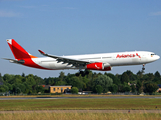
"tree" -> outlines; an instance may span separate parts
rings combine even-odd
[[[13,79],[15,75],[12,75],[6,74],[3,76],[3,80],[8,83],[13,84],[14,83]]]
[[[38,75],[34,75],[33,77],[36,83],[36,85],[40,85],[45,84],[45,82],[42,78],[37,76]]]
[[[96,93],[101,94],[103,90],[102,86],[101,85],[97,85],[95,88]]]
[[[26,87],[27,86],[21,83],[15,83],[12,85],[13,89],[12,87],[12,92],[19,94],[20,93],[25,93]]]
[[[0,88],[0,92],[8,92],[9,91],[9,87],[6,85],[1,85]]]
[[[24,93],[28,94],[32,93],[32,89],[33,90],[31,85],[30,85],[26,82],[24,83],[25,87],[25,92]]]
[[[134,73],[129,70],[126,71],[126,72],[128,76],[130,81],[133,81],[137,79],[137,76],[133,74]]]
[[[152,81],[153,80],[155,76],[154,77],[153,73],[149,73],[147,74],[148,76],[148,81]]]
[[[133,85],[132,83],[131,88],[132,92],[134,93],[136,91],[134,83]]]
[[[45,89],[44,90],[43,86],[39,85],[41,86],[37,86],[36,88],[37,94],[39,92],[44,93]]]
[[[78,88],[76,87],[72,87],[71,92],[73,94],[78,94]]]
[[[129,85],[125,85],[124,88],[124,92],[130,92],[131,89]]]
[[[131,90],[129,85],[125,83],[126,84],[120,84],[119,87],[118,91],[121,92],[130,92],[130,90]]]
[[[48,78],[44,78],[44,82],[46,82],[43,84],[48,85],[55,85],[56,82],[59,81],[59,78],[56,78],[50,77]]]
[[[142,91],[141,90],[142,84],[140,80],[138,80],[136,85],[136,89],[139,95]]]
[[[75,76],[70,79],[70,83],[68,83],[74,87],[78,87],[76,88],[81,89],[83,88],[83,81],[79,79],[80,78]]]
[[[112,84],[109,88],[109,91],[113,93],[116,93],[118,90],[118,86],[116,84]]]
[[[4,87],[0,87],[0,92],[6,92],[5,88]]]
[[[13,89],[12,84],[6,83],[4,84],[10,89],[7,91],[12,91]]]
[[[118,92],[116,91],[122,92],[129,91],[131,88],[132,92],[138,91],[136,92],[141,93],[144,89],[144,92],[149,92],[151,95],[153,91],[154,93],[156,89],[153,90],[153,88],[157,88],[157,84],[161,84],[161,76],[160,74],[157,70],[154,75],[153,73],[143,74],[140,70],[136,75],[132,73],[132,72],[128,70],[121,75],[118,74],[114,75],[110,73],[104,73],[104,76],[103,74],[90,71],[88,75],[82,76],[81,75],[77,77],[75,74],[67,74],[67,76],[66,77],[62,71],[59,76],[60,77],[51,77],[42,79],[42,78],[32,74],[26,75],[23,72],[22,75],[15,75],[5,74],[3,77],[0,73],[0,82],[3,82],[0,87],[0,91],[3,92],[10,91],[10,93],[24,93],[28,94],[32,93],[36,93],[42,89],[37,86],[39,85],[71,85],[74,87],[78,87],[76,88],[81,89],[95,92],[100,93],[102,86],[102,93],[106,93],[109,89],[112,92]],[[129,81],[133,83],[136,83],[136,87],[133,85],[130,88],[127,84],[128,80]]]
[[[24,84],[20,83],[17,85],[17,89],[18,87],[20,91],[20,93],[25,93],[26,86]]]
[[[83,86],[83,90],[87,90],[87,88],[89,84],[89,80],[90,81],[86,76],[82,78]]]
[[[161,84],[161,77],[159,72],[157,72],[159,71],[155,72],[154,76],[155,76],[153,80],[153,82],[155,82],[157,84]]]
[[[109,77],[105,75],[101,75],[97,77],[94,81],[94,87],[97,85],[101,85],[103,89],[103,93],[109,92],[108,91],[108,87],[112,85],[113,84],[113,80]]]
[[[92,79],[93,78],[93,74],[92,71],[88,70],[89,73],[86,75],[88,79]]]
[[[141,82],[149,81],[149,77],[148,74],[146,74],[142,75],[142,77],[140,79]]]
[[[121,77],[121,81],[123,85],[125,83],[123,82],[128,83],[129,82],[129,78],[126,72],[124,72]]]
[[[28,84],[34,86],[32,85],[36,85],[36,82],[33,75],[32,74],[28,74],[30,75],[26,76],[26,81]]]
[[[153,92],[157,92],[155,91],[159,88],[157,84],[152,82],[147,82],[149,83],[145,83],[144,87],[145,85],[144,90],[144,92],[147,93],[152,94]]]
[[[124,84],[119,84],[118,87],[118,91],[121,92],[125,92],[124,89]]]
[[[15,75],[13,79],[12,78],[13,83],[22,83],[22,81],[23,77],[20,75]]]
[[[160,78],[161,75],[160,74],[157,70],[154,75],[156,76],[154,77]]]
[[[59,86],[62,85],[66,85],[66,82],[64,81],[57,81],[55,85]]]
[[[143,77],[143,71],[139,71],[138,70],[137,75],[139,79]]]
[[[119,85],[121,82],[117,77],[110,73],[106,73],[106,71],[104,75],[106,75],[110,77],[113,81],[113,84]]]
[[[0,82],[3,82],[3,78],[0,72]]]
[[[61,82],[62,80],[63,82],[65,75],[65,73],[61,71],[59,77]]]

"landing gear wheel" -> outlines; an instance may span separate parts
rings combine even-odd
[[[80,74],[81,73],[78,73],[74,74],[78,77]]]
[[[89,74],[89,70],[85,69],[84,73],[85,71],[85,75],[88,75]]]
[[[77,77],[81,74],[82,77],[86,76],[85,75],[84,71],[80,71],[74,75],[78,76]]]
[[[75,74],[77,77],[81,74],[82,77],[84,77],[84,76],[89,74],[89,71],[88,70],[82,71],[80,70],[79,72]]]

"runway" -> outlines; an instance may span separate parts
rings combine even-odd
[[[154,99],[161,99],[161,97],[155,96],[106,96],[104,97],[100,96],[102,97],[96,96],[98,97],[93,97],[89,96],[88,98],[88,96],[86,97],[82,96],[84,97],[79,96],[81,97],[24,97],[26,96],[22,97],[24,96],[20,97],[12,97],[9,96],[5,97],[0,97],[0,100],[21,100],[25,99],[23,100],[30,99],[127,99],[136,98],[143,99],[141,98]]]

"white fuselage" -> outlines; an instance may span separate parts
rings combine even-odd
[[[157,54],[156,56],[153,52],[142,51],[122,52],[111,53],[93,54],[78,55],[64,56],[59,56],[47,54],[41,50],[37,50],[43,55],[47,57],[39,58],[30,54],[23,48],[13,39],[7,39],[7,42],[15,58],[16,59],[11,59],[5,58],[3,59],[8,60],[13,63],[16,63],[30,67],[41,69],[51,70],[70,69],[80,69],[78,70],[85,69],[92,70],[109,71],[114,66],[115,66],[136,65],[149,63],[157,60],[160,58]]]
[[[93,54],[77,55],[67,56],[63,56],[63,57],[72,59],[88,61],[91,63],[98,62],[106,63],[110,64],[111,67],[116,66],[134,65],[137,65],[149,63],[158,60],[160,58],[159,56],[154,54],[153,52],[141,51],[133,51],[131,52],[123,52],[111,53]],[[33,62],[34,62],[40,66],[44,67],[44,68],[56,70],[63,69],[80,69],[78,68],[73,66],[66,63],[63,64],[62,62],[57,62],[56,59],[48,57],[45,57],[41,58],[32,58]],[[82,68],[85,69],[85,68],[86,67]]]

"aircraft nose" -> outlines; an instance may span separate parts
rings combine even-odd
[[[160,59],[160,56],[158,55],[156,55],[156,60]]]

